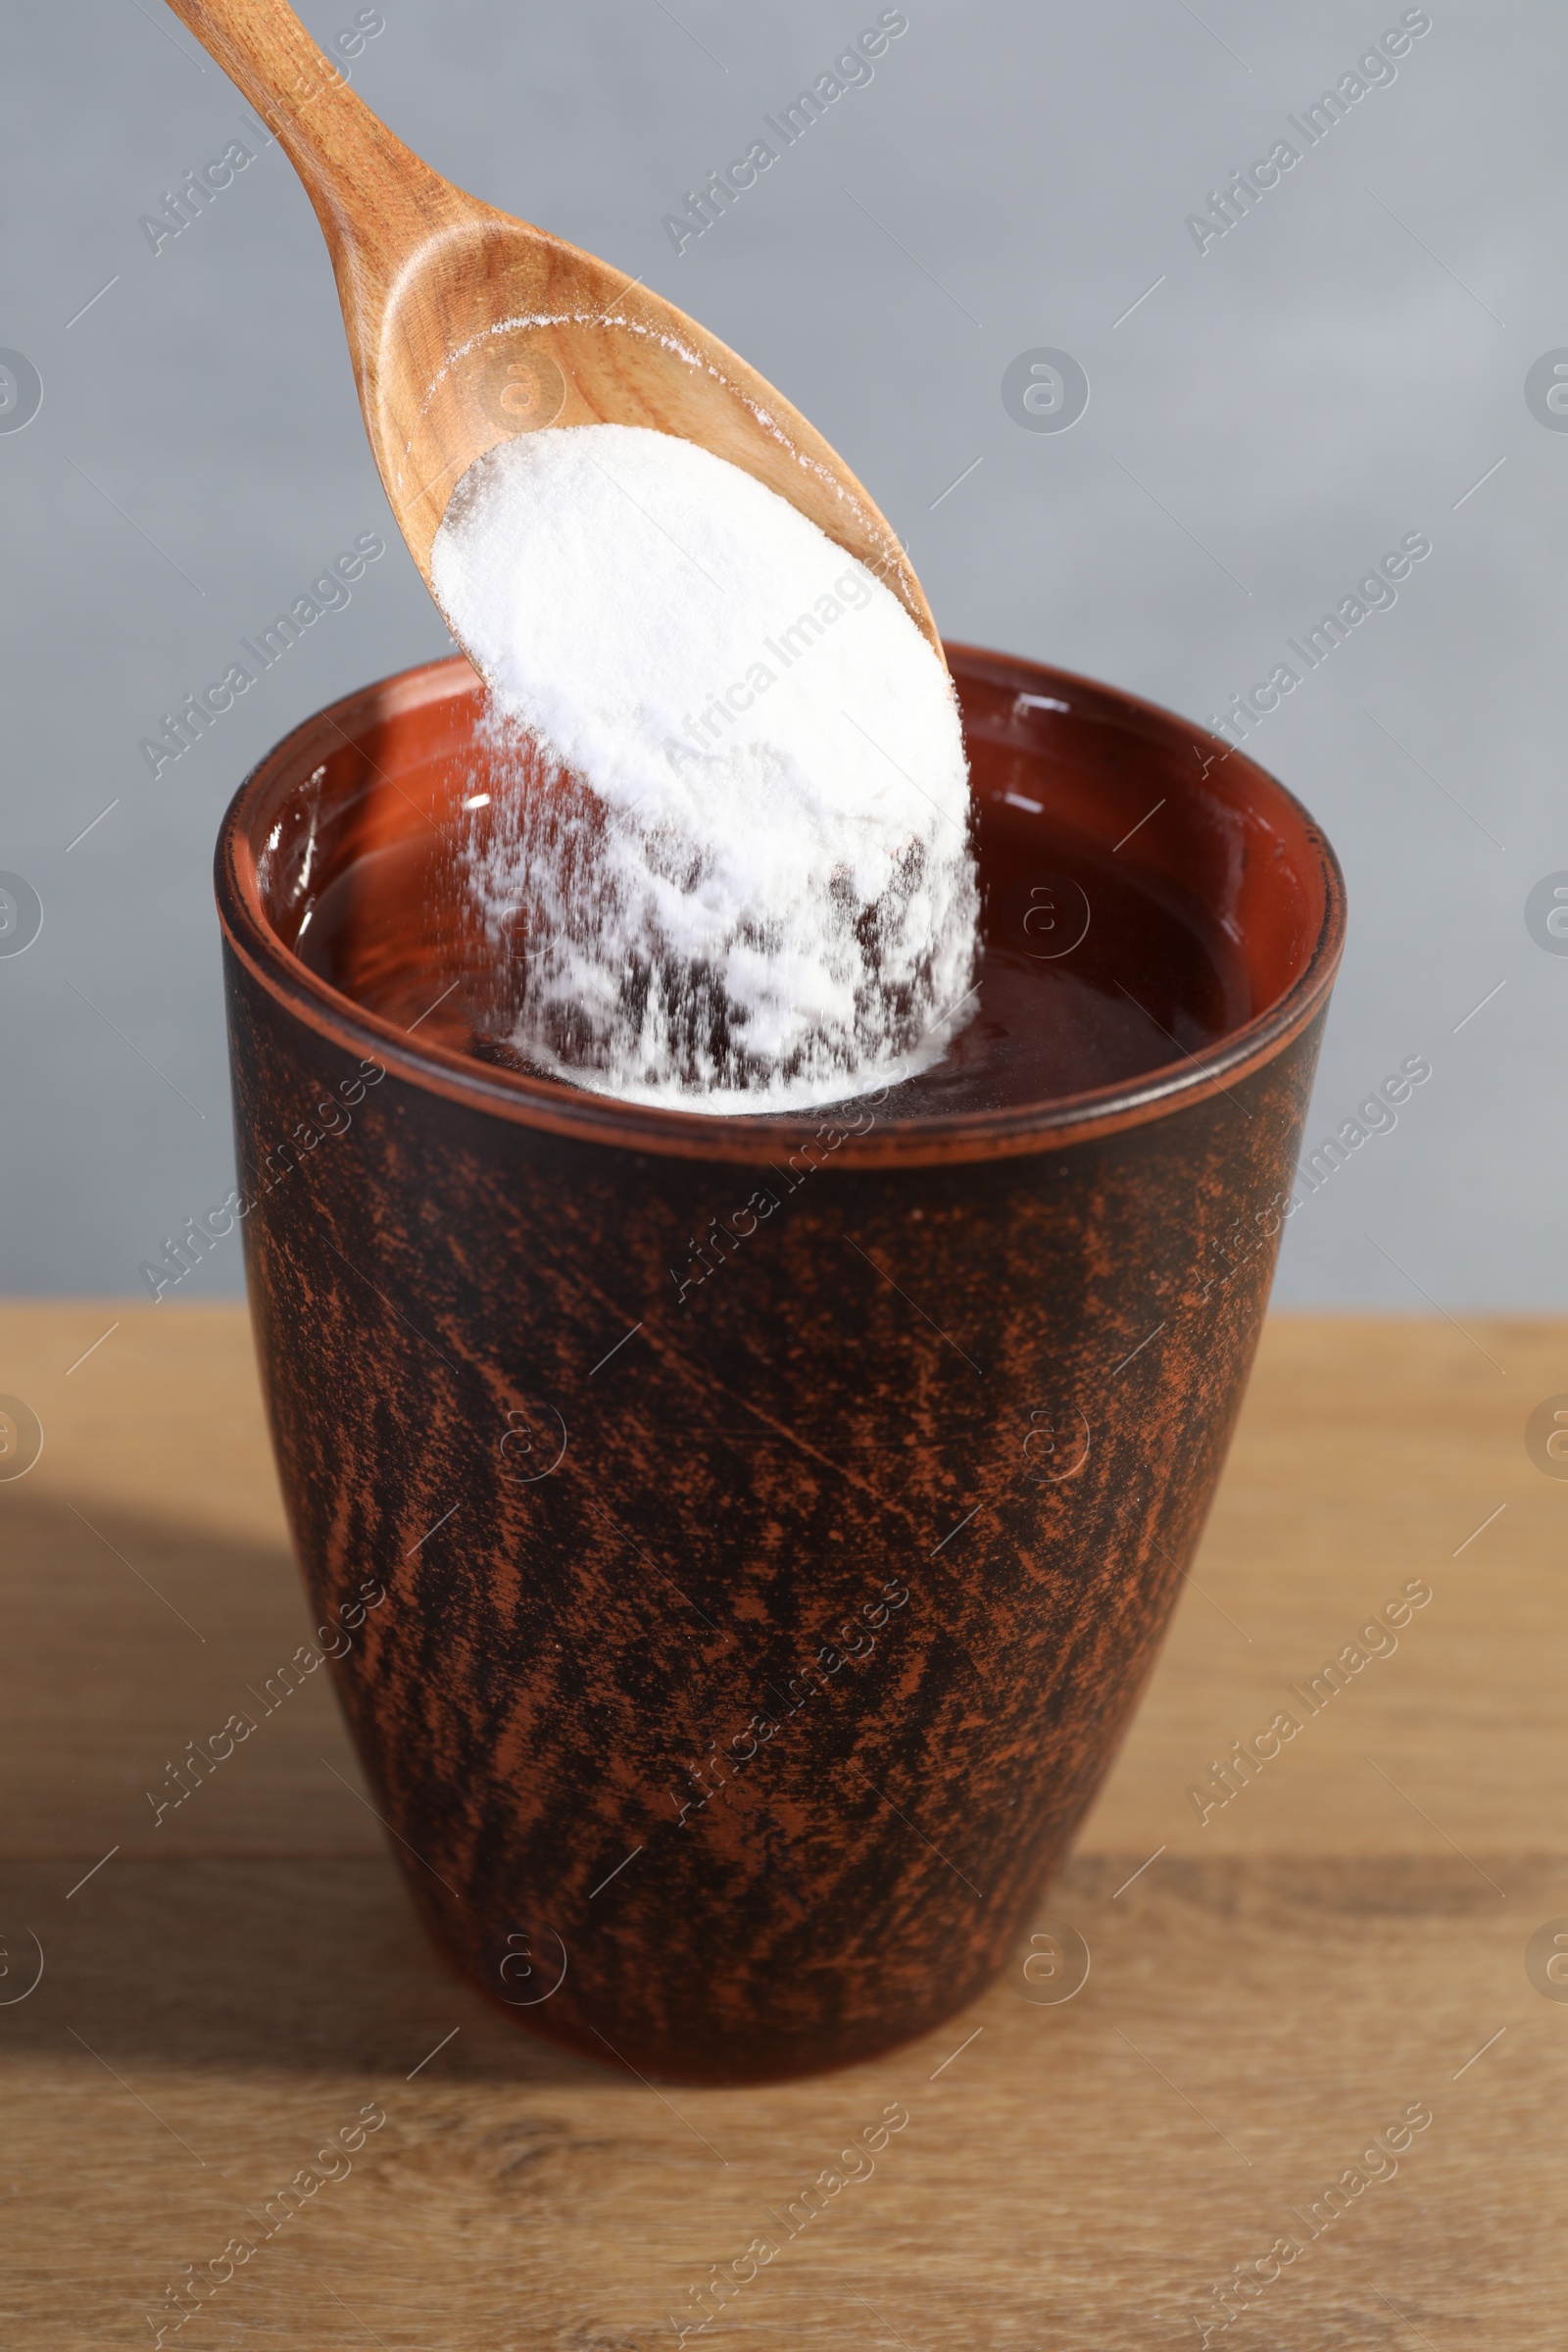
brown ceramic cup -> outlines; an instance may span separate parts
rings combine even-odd
[[[1002,1968],[1108,1767],[1151,1668],[1216,1485],[1258,1337],[1345,919],[1336,858],[1299,805],[1251,761],[1148,703],[1023,662],[953,647],[978,807],[1035,808],[1126,862],[1152,894],[1202,907],[1237,949],[1248,1002],[1218,1041],[1127,1081],[1063,1098],[894,1122],[873,1102],[824,1117],[704,1117],[629,1105],[473,1059],[409,1009],[369,1011],[312,967],[310,922],[452,816],[481,761],[473,673],[450,660],[370,686],[301,725],[250,776],[228,811],[217,853],[249,1288],[283,1495],[351,1732],[412,1895],[437,1944],[468,1983],[538,2034],[652,2076],[738,2082],[845,2064],[920,2034],[965,2002]]]

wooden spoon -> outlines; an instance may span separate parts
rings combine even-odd
[[[734,353],[666,301],[591,255],[463,193],[399,142],[354,92],[282,0],[169,0],[278,139],[310,195],[331,253],[368,439],[394,514],[428,587],[432,542],[453,490],[476,458],[518,433],[604,420],[650,428],[691,440],[752,474],[787,500],[895,591],[940,656],[941,645],[927,603],[896,534],[853,473],[808,422]]]

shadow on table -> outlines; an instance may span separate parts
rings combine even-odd
[[[220,2071],[409,2073],[454,2027],[461,2030],[437,2062],[441,2075],[505,2081],[595,2078],[601,2069],[560,2054],[489,2008],[448,1972],[416,1923],[378,1826],[355,1791],[359,1776],[325,1673],[308,1678],[181,1809],[157,1826],[148,1796],[193,1735],[217,1730],[259,1690],[310,1632],[298,1572],[283,1547],[206,1534],[88,1503],[85,1519],[55,1497],[0,1492],[0,1852],[26,1859],[0,1859],[0,2057],[78,2051],[68,2028],[117,2071],[162,2062]],[[20,1997],[42,1949],[44,1975]]]
[[[148,2063],[234,2073],[409,2075],[456,2028],[438,2062],[440,2077],[502,2082],[593,2079],[603,2070],[555,2051],[496,2014],[451,1975],[422,1936],[391,1862],[381,1857],[185,1858],[152,1862],[117,1858],[66,1904],[70,1876],[57,1864],[0,1865],[11,1980],[20,1983],[37,1962],[31,1934],[43,1950],[44,1976],[26,2000],[0,2008],[0,2055],[64,2055],[76,2034],[97,2057],[122,2072]]]

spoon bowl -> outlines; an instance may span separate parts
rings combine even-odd
[[[454,490],[477,458],[520,433],[607,421],[650,428],[694,442],[766,484],[888,585],[942,658],[934,619],[897,535],[852,471],[799,412],[722,342],[638,280],[543,230],[478,201],[436,173],[380,123],[281,0],[169,0],[172,10],[228,74],[282,145],[311,197],[331,252],[368,435],[393,514],[428,587],[433,541]]]

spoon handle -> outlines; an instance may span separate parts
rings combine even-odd
[[[389,277],[415,230],[425,233],[455,207],[456,192],[393,135],[348,85],[346,73],[318,47],[285,0],[169,0],[170,7],[215,59],[279,141],[310,196],[327,240],[342,285],[351,254],[358,278],[366,268]]]

